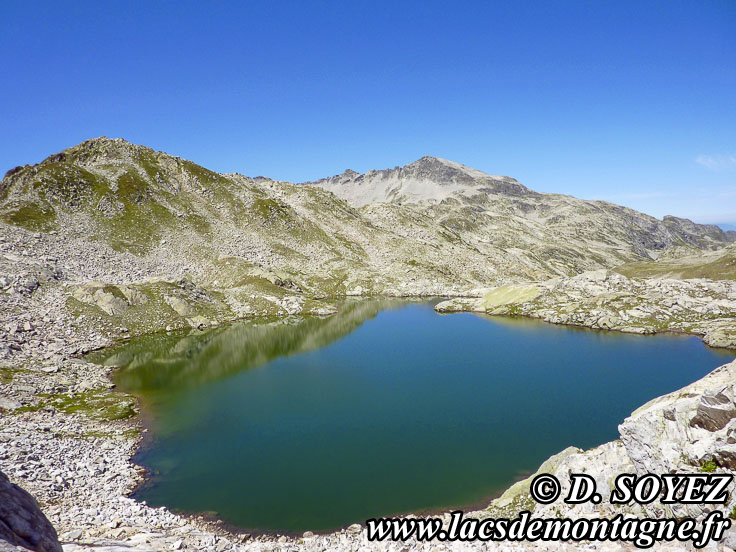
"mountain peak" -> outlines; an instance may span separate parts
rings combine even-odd
[[[419,159],[409,164],[410,165],[426,164],[443,163],[454,163],[445,159],[429,155],[425,155]]]
[[[476,195],[480,193],[495,193],[514,196],[534,193],[520,184],[513,178],[502,176],[494,176],[447,159],[431,156],[425,156],[404,166],[381,170],[372,170],[362,174],[349,169],[339,175],[307,183],[327,189],[355,206],[361,206],[373,203],[415,203],[423,201],[442,201],[453,195]]]
[[[483,178],[503,178],[501,177],[493,177],[479,170],[468,167],[459,163],[442,158],[430,156],[425,156],[403,167],[403,171],[412,172],[436,179],[443,180],[455,180],[459,178],[463,180]]]

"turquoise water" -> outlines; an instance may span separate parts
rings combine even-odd
[[[568,445],[590,448],[617,437],[617,424],[645,401],[695,381],[733,356],[705,347],[697,337],[664,335],[647,337],[569,328],[528,320],[490,318],[471,314],[437,315],[430,302],[364,301],[343,304],[339,315],[325,319],[297,319],[273,323],[243,323],[202,333],[144,338],[118,350],[109,362],[128,366],[117,374],[120,387],[142,396],[152,436],[134,460],[150,470],[150,481],[135,494],[137,499],[187,512],[207,512],[241,528],[286,532],[332,529],[376,516],[479,505]]]

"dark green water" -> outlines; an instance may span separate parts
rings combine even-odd
[[[678,336],[644,337],[567,328],[528,320],[494,319],[471,314],[437,315],[429,302],[365,301],[344,304],[336,317],[270,323],[243,323],[202,333],[144,338],[119,349],[108,362],[128,366],[117,374],[120,387],[143,397],[153,437],[134,459],[151,470],[151,481],[136,493],[137,499],[187,512],[215,512],[220,519],[244,528],[277,531],[327,530],[381,515],[478,505],[567,446],[592,447],[617,437],[617,424],[645,401],[695,381],[733,356],[706,348],[698,338]]]

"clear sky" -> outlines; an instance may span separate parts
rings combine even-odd
[[[190,159],[214,170],[303,182],[351,169],[360,171],[406,164],[424,155],[444,157],[488,172],[512,176],[533,189],[618,202],[658,216],[671,213],[700,221],[736,224],[736,0],[488,1],[481,2],[387,1],[284,2],[98,1],[51,2],[3,0],[0,4],[0,170],[35,161],[94,136],[119,137]]]

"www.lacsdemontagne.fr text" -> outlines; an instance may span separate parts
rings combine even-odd
[[[564,542],[597,541],[627,541],[640,548],[649,548],[656,542],[669,541],[692,542],[696,548],[703,548],[710,540],[719,540],[732,523],[719,511],[713,511],[702,521],[702,530],[698,530],[698,524],[693,518],[675,519],[625,518],[621,515],[605,519],[532,518],[530,511],[523,511],[515,519],[497,518],[480,519],[463,517],[463,511],[456,511],[451,514],[450,524],[445,528],[442,518],[383,518],[367,520],[368,541],[392,540],[403,541],[413,538],[419,541],[523,541],[560,541]]]

